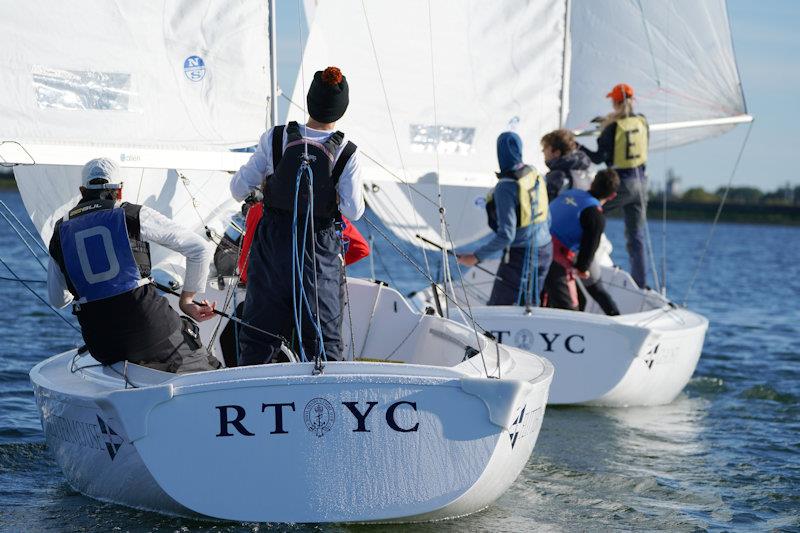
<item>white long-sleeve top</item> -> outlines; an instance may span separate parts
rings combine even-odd
[[[186,271],[183,290],[189,292],[204,292],[209,273],[209,269],[213,254],[212,250],[203,238],[149,207],[142,206],[139,215],[141,240],[156,243],[181,254],[186,257]],[[62,308],[72,302],[74,296],[68,291],[64,274],[54,260],[50,258],[48,266],[48,298],[53,307]]]
[[[272,128],[261,136],[260,140],[255,152],[233,177],[230,186],[231,193],[235,200],[241,201],[249,195],[253,189],[261,185],[265,177],[274,173],[272,161]],[[359,150],[357,148],[344,167],[338,183],[339,209],[343,216],[351,220],[357,220],[362,216],[365,208],[363,192],[361,185],[362,180]],[[301,133],[304,137],[317,142],[323,143],[335,132],[328,130],[317,130],[301,125]],[[336,156],[337,161],[347,141],[345,137]],[[284,127],[283,141],[285,147],[287,135]]]

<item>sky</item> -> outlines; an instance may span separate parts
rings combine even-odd
[[[800,185],[800,165],[797,158],[800,117],[800,0],[728,0],[729,17],[734,44],[748,111],[755,119],[741,162],[734,180],[733,186],[755,186],[763,190],[773,190],[789,182],[794,186]],[[676,149],[650,154],[649,171],[652,186],[660,186],[667,168],[672,167],[677,175],[682,178],[681,189],[699,186],[711,191],[727,183],[746,134],[747,125],[740,125],[732,131],[719,137]]]
[[[800,125],[800,29],[800,0],[728,0],[729,20],[748,111],[756,119],[733,182],[733,186],[754,186],[768,192],[789,183],[793,186],[800,185],[800,164],[796,155],[800,149],[797,145],[797,130]],[[680,188],[701,187],[714,191],[728,182],[748,128],[746,123],[719,137],[706,140],[687,146],[650,154],[648,166],[651,188],[662,188],[666,170],[671,167],[681,179]],[[279,50],[279,78],[282,89],[291,92],[300,52],[297,24],[298,2],[279,2],[278,7],[278,27]],[[303,25],[303,32],[306,36],[308,29]],[[314,0],[303,0],[312,5]]]

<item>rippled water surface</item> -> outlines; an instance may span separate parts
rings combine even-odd
[[[800,530],[800,228],[720,224],[689,303],[692,308],[708,317],[711,323],[702,358],[690,385],[674,403],[663,407],[623,409],[579,408],[548,408],[538,443],[525,470],[507,493],[486,510],[462,519],[413,527],[420,530],[487,531],[649,529],[692,530],[701,529]],[[48,356],[76,345],[77,335],[16,282],[0,281],[0,530],[17,531],[128,531],[363,530],[406,530],[408,526],[356,526],[294,527],[193,521],[133,510],[88,499],[71,489],[45,447],[28,375],[29,368]],[[674,223],[668,225],[669,293],[680,302],[710,227],[707,223]],[[0,256],[22,277],[42,281],[44,272],[0,218]],[[388,244],[376,237],[378,278],[392,279],[403,292],[423,285],[412,269],[402,264]],[[626,266],[621,220],[610,220],[608,234],[616,248],[614,258]],[[0,196],[22,219],[27,219],[17,192],[0,191]],[[654,223],[651,228],[660,264],[661,225]],[[351,275],[370,275],[366,260],[349,271]],[[43,284],[31,284],[43,295]],[[0,277],[10,277],[1,264]],[[381,263],[394,268],[387,274]]]

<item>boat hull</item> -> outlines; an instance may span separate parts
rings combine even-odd
[[[66,384],[53,378],[69,371],[71,352],[47,360],[30,371],[48,445],[73,488],[94,498],[158,512],[244,521],[287,522],[347,522],[431,520],[469,514],[488,505],[507,489],[528,461],[540,429],[553,368],[544,361],[545,372],[529,381],[470,378],[448,369],[393,364],[330,363],[323,376],[312,376],[310,364],[268,365],[181,376],[146,387],[114,390],[70,372]]]
[[[502,343],[541,354],[554,364],[555,375],[550,394],[549,404],[581,404],[611,406],[641,406],[666,404],[674,400],[691,378],[701,354],[708,323],[704,317],[688,310],[666,306],[661,309],[615,317],[553,309],[537,308],[527,311],[523,308],[511,306],[473,306],[472,311],[477,322],[492,332]]]

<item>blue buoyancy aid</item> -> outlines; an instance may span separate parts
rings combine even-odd
[[[600,201],[586,191],[575,189],[571,189],[563,192],[550,203],[550,211],[552,219],[551,226],[551,234],[567,247],[574,251],[578,251],[583,233],[583,229],[580,222],[581,213],[587,208],[595,208],[601,206]]]
[[[85,206],[85,210],[80,213],[72,211],[65,216],[58,228],[61,247],[63,254],[63,264],[70,283],[79,297],[78,303],[86,303],[113,297],[149,283],[148,279],[142,277],[139,266],[135,260],[128,234],[125,210],[117,206],[109,208],[101,200],[93,204]]]

